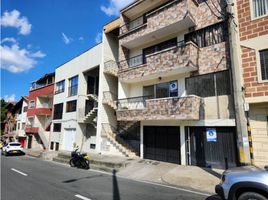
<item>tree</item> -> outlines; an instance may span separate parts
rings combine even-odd
[[[4,121],[5,121],[8,110],[7,105],[8,107],[8,103],[3,99],[1,99],[1,135],[2,135],[4,128]]]

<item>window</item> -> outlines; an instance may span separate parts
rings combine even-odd
[[[161,98],[170,97],[174,97],[178,96],[178,89],[177,80],[175,80],[173,81],[167,82],[154,85],[146,86],[143,87],[143,95],[146,96],[151,96],[148,98]]]
[[[59,143],[57,142],[55,142],[56,145],[55,150],[58,151],[59,149]]]
[[[53,132],[61,132],[61,123],[54,123],[53,130]]]
[[[219,72],[192,77],[190,77],[186,79],[186,86],[187,94],[190,95],[196,95],[202,97],[207,97],[219,95],[227,95],[231,94],[230,76],[228,70]]]
[[[76,111],[76,108],[77,102],[78,101],[75,100],[67,102],[66,107],[66,112],[72,112]]]
[[[78,83],[78,76],[76,76],[69,79],[69,96],[73,96],[77,95]]]
[[[193,32],[191,32],[185,35],[185,42],[191,41],[197,45],[199,47],[205,47],[209,46],[226,41],[228,33],[228,27],[225,22],[221,22],[195,31]]]
[[[253,14],[255,18],[258,17],[268,14],[268,0],[253,0],[252,5],[253,3]]]
[[[62,119],[63,107],[63,103],[59,103],[61,104],[55,104],[54,106],[54,110],[53,119]]]
[[[56,83],[56,89],[55,94],[58,94],[64,92],[65,86],[65,80],[61,81]]]
[[[26,105],[24,108],[23,106],[23,112],[27,112],[28,108]]]
[[[259,52],[260,54],[260,60],[261,72],[261,76],[262,80],[268,80],[268,49],[264,50],[263,50]]]
[[[17,126],[17,130],[20,130],[20,123],[18,123]]]
[[[54,142],[51,142],[50,149],[51,150],[55,149],[54,148]]]
[[[30,108],[34,108],[35,106],[35,101],[33,100],[29,102],[29,106]]]
[[[22,123],[22,125],[21,129],[24,130],[25,128],[26,123]]]

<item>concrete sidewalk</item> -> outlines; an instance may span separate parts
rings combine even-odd
[[[116,170],[118,176],[136,180],[153,182],[158,183],[185,188],[190,188],[195,190],[209,193],[213,194],[215,185],[219,183],[221,174],[222,174],[223,170],[215,170],[193,166],[183,166],[175,164],[163,162],[149,160],[137,159],[129,159],[125,157],[106,155],[87,153],[90,157],[90,168],[92,169],[109,172]],[[70,152],[57,152],[57,155],[52,155],[50,151],[46,152],[42,152],[28,151],[26,154],[46,160],[51,160],[65,164],[69,164],[70,156]],[[47,159],[48,156],[51,159]]]
[[[211,193],[215,193],[214,189],[216,184],[220,183],[220,177],[223,170],[214,170],[202,168],[194,166],[183,166],[175,164],[168,163],[155,161],[145,160],[134,160],[125,168],[116,173],[120,176],[132,179],[139,180],[148,181],[186,188],[190,188],[196,190]]]

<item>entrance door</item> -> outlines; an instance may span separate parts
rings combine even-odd
[[[64,150],[71,151],[73,150],[73,144],[75,140],[75,131],[77,130],[73,129],[64,129],[64,133],[63,144]]]
[[[32,148],[32,135],[28,135],[28,141],[27,148],[30,149]]]
[[[176,163],[180,164],[180,128],[178,127],[171,127],[145,126],[144,129],[144,157],[147,159],[157,160],[167,162]]]
[[[207,137],[206,131],[208,127],[190,127],[190,155],[191,165],[195,165],[203,167],[208,167],[225,168],[225,162],[227,161],[229,167],[235,167],[237,164],[237,151],[235,141],[235,128],[231,127],[211,127],[216,130],[216,137],[215,141],[210,141]]]
[[[19,141],[21,144],[22,148],[26,147],[25,146],[25,138],[23,137],[19,137]]]

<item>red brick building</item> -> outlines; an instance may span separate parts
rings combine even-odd
[[[53,97],[54,93],[54,86],[55,72],[50,74],[46,74],[38,80],[33,82],[30,89],[29,94],[28,104],[27,119],[27,124],[25,128],[25,131],[27,135],[27,148],[42,149],[47,149],[49,144],[50,129],[52,118]]]
[[[260,165],[264,165],[268,163],[268,0],[237,0],[237,14],[238,18],[240,42],[241,64],[242,75],[244,84],[244,95],[246,104],[249,105],[249,123],[252,132],[253,152],[255,164]]]

